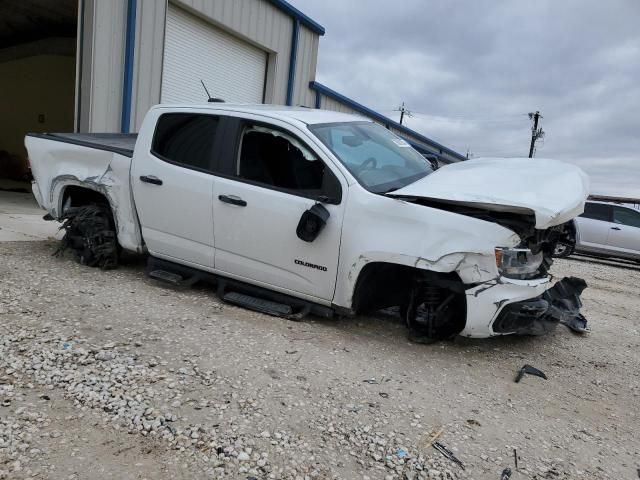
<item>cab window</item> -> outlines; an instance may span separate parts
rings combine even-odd
[[[197,170],[210,171],[212,167],[213,150],[216,133],[220,119],[215,116],[204,114],[176,113],[167,113],[159,117],[153,139],[151,151],[154,155],[166,161]]]
[[[327,197],[330,203],[340,203],[340,186],[339,182],[332,172],[316,154],[295,137],[283,131],[258,125],[249,125],[244,128],[241,139],[236,174],[239,178],[279,190],[312,198]]]

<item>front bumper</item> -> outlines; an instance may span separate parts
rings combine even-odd
[[[558,323],[566,323],[576,318],[583,318],[579,312],[581,306],[580,295],[587,285],[583,280],[571,277],[563,279],[552,286],[551,277],[531,280],[516,280],[502,277],[498,280],[481,284],[466,291],[467,309],[466,325],[460,335],[475,338],[484,338],[497,335],[515,334],[526,335],[541,335],[554,330]]]

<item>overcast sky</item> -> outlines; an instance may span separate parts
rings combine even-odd
[[[539,110],[543,116],[541,124],[546,134],[535,155],[578,163],[590,175],[593,193],[640,196],[640,0],[540,0],[533,2],[517,1],[427,0],[290,0],[294,5],[326,28],[326,34],[320,41],[317,81],[397,120],[400,113],[392,111],[403,101],[415,115],[404,122],[407,126],[464,154],[469,150],[473,156],[528,156],[531,131],[528,112]]]

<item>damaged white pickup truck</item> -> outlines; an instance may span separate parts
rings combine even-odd
[[[555,283],[548,272],[556,243],[564,234],[562,224],[582,213],[589,188],[585,174],[575,166],[542,159],[476,159],[433,170],[432,165],[405,141],[384,128],[361,117],[320,110],[260,105],[215,104],[193,106],[156,106],[149,111],[138,135],[101,134],[30,134],[25,138],[34,177],[33,193],[49,218],[65,222],[65,247],[72,249],[83,264],[115,268],[122,250],[149,254],[147,274],[176,284],[210,280],[216,283],[219,295],[227,301],[266,312],[294,318],[311,312],[317,315],[349,315],[396,306],[416,340],[449,338],[453,336],[482,337],[506,334],[544,334],[561,322],[585,331],[587,321],[579,314],[581,291],[587,286],[581,279],[567,278]]]

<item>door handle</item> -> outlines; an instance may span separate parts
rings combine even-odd
[[[247,206],[247,202],[240,198],[235,196],[222,195],[218,195],[218,199],[223,202],[226,203],[243,207]]]
[[[618,227],[611,227],[611,230],[618,230],[616,231],[622,230]]]
[[[162,185],[163,181],[160,179],[152,175],[146,176],[148,175],[143,175],[139,177],[142,182],[148,183],[156,185]]]

